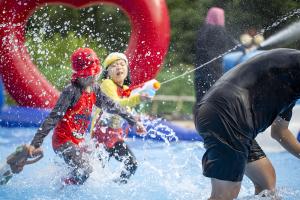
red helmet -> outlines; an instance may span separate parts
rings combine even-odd
[[[99,74],[101,71],[100,61],[98,57],[94,51],[92,49],[88,48],[79,48],[72,54],[71,59],[72,66],[73,72],[72,79],[83,78]]]

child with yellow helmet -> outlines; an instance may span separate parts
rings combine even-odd
[[[125,170],[122,171],[118,182],[122,183],[126,183],[130,176],[134,174],[137,168],[137,163],[136,159],[134,155],[124,141],[124,137],[128,134],[122,128],[123,120],[118,116],[113,114],[109,114],[103,113],[98,109],[92,123],[92,136],[98,144],[103,144],[106,150],[109,154],[109,157],[113,157],[117,160],[123,162],[125,165]],[[102,92],[115,101],[120,105],[128,108],[133,107],[139,104],[143,101],[147,101],[151,98],[138,94],[129,97],[124,95],[124,91],[128,89],[128,85],[130,85],[130,73],[129,69],[128,60],[125,54],[117,52],[113,52],[107,56],[103,63],[104,70],[102,75],[102,79],[100,85]]]
[[[55,106],[36,133],[32,140],[30,145],[23,146],[23,149],[28,150],[23,155],[15,158],[10,166],[16,166],[16,172],[21,171],[26,163],[26,159],[34,153],[37,152],[42,152],[41,146],[45,138],[53,128],[52,144],[54,152],[64,159],[64,160],[71,170],[70,174],[65,178],[63,180],[64,184],[70,184],[81,185],[87,180],[93,170],[88,158],[89,158],[88,153],[85,149],[85,137],[89,124],[93,106],[104,108],[109,112],[122,116],[133,126],[135,126],[142,131],[144,130],[143,126],[135,120],[133,116],[115,102],[106,96],[95,82],[96,78],[101,71],[101,67],[99,58],[93,50],[89,48],[79,48],[71,55],[71,60],[73,72],[71,82],[72,83],[64,88]]]

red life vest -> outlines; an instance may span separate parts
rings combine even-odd
[[[119,97],[124,98],[124,97],[127,98],[130,96],[130,92],[127,87],[126,89],[125,87],[125,90],[123,85],[123,87],[117,85],[117,93]]]
[[[54,130],[52,141],[53,148],[56,149],[66,142],[71,142],[75,144],[78,144],[84,140],[84,135],[87,131],[90,121],[91,114],[92,108],[96,101],[96,96],[94,92],[88,92],[84,91],[79,99],[75,105],[67,110],[64,116],[58,123]]]

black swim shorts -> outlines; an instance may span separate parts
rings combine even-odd
[[[213,102],[207,101],[195,109],[194,116],[195,124],[199,134],[203,137],[206,150],[202,160],[203,170],[203,174],[208,177],[229,181],[238,182],[242,180],[245,170],[246,164],[265,157],[265,154],[254,139],[253,129],[251,123],[252,120],[246,106],[243,105],[243,96],[239,95],[241,91],[235,91],[236,94],[227,96],[223,94],[224,95],[217,95]],[[222,99],[218,99],[218,97],[222,96]]]

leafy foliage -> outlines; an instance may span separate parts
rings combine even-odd
[[[93,49],[97,54],[100,58],[105,56],[106,52],[105,49],[98,45],[92,40],[88,38],[75,36],[72,32],[65,37],[61,37],[60,35],[56,34],[50,38],[46,39],[42,37],[37,40],[31,37],[27,38],[26,45],[34,63],[35,63],[40,70],[47,78],[52,84],[60,90],[67,84],[68,84],[72,73],[70,58],[73,51],[80,47],[89,47]]]

